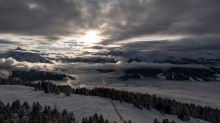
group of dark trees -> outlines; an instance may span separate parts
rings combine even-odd
[[[0,123],[77,123],[73,113],[71,112],[69,112],[65,109],[64,109],[60,112],[55,106],[53,109],[49,106],[42,106],[37,102],[32,104],[32,106],[29,105],[26,101],[21,104],[22,103],[18,100],[14,101],[10,106],[10,102],[5,105],[0,99]],[[88,117],[83,117],[82,122],[83,123],[111,123],[106,119],[104,119],[102,115],[99,116],[96,112],[94,115],[87,118]],[[113,122],[116,123],[118,122]]]
[[[87,117],[83,117],[82,122],[83,123],[110,123],[108,119],[104,120],[103,116],[101,115],[99,116],[96,112],[93,116]],[[113,123],[118,123],[116,121]]]
[[[61,111],[63,112],[59,112],[57,108],[55,106],[53,109],[49,106],[42,106],[37,102],[32,104],[32,106],[29,105],[28,102],[23,102],[23,105],[19,100],[15,100],[11,105],[8,103],[5,105],[1,100],[0,103],[0,122],[3,123],[50,123],[48,122],[57,123],[75,123],[76,121],[73,113],[71,112],[69,112],[65,109]]]
[[[110,123],[108,119],[104,120],[103,116],[101,115],[99,116],[96,112],[93,116],[87,117],[83,117],[82,122],[83,123]],[[130,119],[129,121],[125,121],[124,123],[132,123]],[[116,121],[112,123],[118,123]]]
[[[197,105],[194,103],[186,103],[178,102],[173,99],[164,98],[158,97],[155,95],[151,95],[147,94],[130,92],[122,90],[117,90],[108,88],[96,87],[92,89],[89,89],[84,87],[72,88],[71,86],[67,85],[57,85],[50,82],[40,82],[34,83],[21,81],[17,80],[5,79],[1,78],[0,80],[0,84],[10,84],[15,85],[17,84],[26,86],[35,87],[35,91],[40,90],[44,90],[45,93],[51,93],[60,94],[60,92],[65,93],[68,97],[72,94],[90,95],[95,96],[110,98],[113,100],[117,100],[121,102],[125,102],[130,103],[134,105],[134,107],[141,109],[145,108],[149,110],[153,108],[159,111],[163,114],[178,115],[178,116],[181,120],[186,121],[190,120],[190,116],[197,119],[201,119],[215,123],[220,123],[220,110],[216,108],[212,108],[211,106],[205,106]]]
[[[177,123],[174,121],[170,121],[167,119],[163,119],[162,123]],[[161,123],[156,119],[154,119],[154,123]]]

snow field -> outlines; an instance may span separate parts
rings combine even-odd
[[[66,109],[73,112],[78,122],[81,122],[82,118],[86,116],[87,117],[92,115],[95,113],[101,114],[103,115],[105,119],[109,119],[109,121],[114,122],[112,121],[117,121],[117,123],[122,123],[115,110],[111,103],[111,100],[107,98],[104,98],[88,96],[73,94],[70,96],[65,96],[65,94],[61,93],[60,95],[52,94],[46,94],[42,91],[34,91],[34,88],[24,86],[14,85],[0,85],[0,100],[4,102],[5,103],[9,102],[11,103],[14,101],[18,99],[22,102],[27,101],[31,106],[33,102],[39,102],[42,106],[47,105],[51,106],[52,107],[57,106],[60,110],[65,109]],[[154,119],[157,118],[161,123],[163,119],[168,118],[169,120],[173,120],[177,122],[178,123],[197,123],[199,122],[195,119],[191,118],[190,121],[185,122],[178,119],[176,115],[169,115],[165,114],[165,116],[161,115],[159,112],[154,109],[150,111],[149,111],[145,109],[141,110],[133,107],[133,105],[124,102],[122,103],[119,102],[114,100],[113,103],[115,104],[118,111],[126,121],[130,120],[131,119],[133,123],[153,123]],[[207,122],[200,120],[200,122],[207,123]]]

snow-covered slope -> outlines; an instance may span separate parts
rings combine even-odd
[[[5,103],[9,102],[11,103],[16,100],[19,99],[21,102],[26,101],[28,101],[30,105],[34,102],[38,102],[42,105],[48,105],[52,107],[56,105],[60,110],[65,109],[69,111],[73,111],[74,114],[77,119],[77,121],[81,122],[82,117],[89,116],[93,115],[94,113],[103,114],[104,118],[108,118],[111,122],[116,121],[119,123],[122,123],[117,115],[115,110],[111,103],[111,99],[96,97],[88,96],[72,94],[70,97],[63,94],[58,95],[54,94],[46,94],[42,92],[44,91],[33,91],[33,88],[23,86],[15,85],[1,85],[0,88],[0,100],[1,100]],[[134,109],[132,104],[125,103],[121,103],[118,101],[113,101],[114,105],[115,104],[118,111],[122,116],[124,120],[132,120],[132,122],[141,123],[152,123],[155,118],[157,118],[161,123],[163,119],[167,118],[171,121],[173,120],[177,122],[177,123],[187,123],[185,122],[178,119],[176,115],[167,115],[163,116],[157,111],[153,109],[149,111],[145,109],[142,110],[135,108]],[[190,117],[190,121],[186,122],[189,123],[198,123],[197,119],[191,118]],[[207,122],[200,120],[200,122],[202,122],[207,123]]]

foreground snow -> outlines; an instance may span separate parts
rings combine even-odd
[[[58,106],[59,110],[66,109],[69,111],[73,111],[75,116],[77,119],[77,121],[81,122],[82,117],[93,115],[94,113],[103,114],[103,116],[111,121],[116,121],[119,123],[121,122],[115,111],[115,110],[111,103],[111,100],[106,98],[94,97],[90,96],[78,95],[74,94],[69,97],[62,94],[58,95],[54,94],[46,94],[42,91],[33,91],[33,88],[23,86],[15,85],[1,85],[0,88],[0,100],[1,100],[5,103],[9,102],[11,103],[17,99],[18,99],[22,102],[27,100],[30,105],[34,102],[40,102],[41,105],[50,105],[51,107]],[[163,116],[157,111],[153,109],[151,111],[134,108],[132,104],[124,103],[119,103],[119,101],[113,101],[118,111],[126,121],[127,120],[131,119],[133,123],[134,122],[139,123],[152,123],[155,118],[159,119],[160,123],[164,118],[168,118],[170,120],[174,120],[178,123],[186,123],[182,121],[178,119],[176,115],[167,115]],[[188,123],[197,123],[198,121],[195,119],[191,118],[191,120],[187,122]],[[203,121],[199,120],[201,121],[200,122],[205,122]]]

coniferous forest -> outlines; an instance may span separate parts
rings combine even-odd
[[[67,85],[58,85],[54,84],[51,82],[45,82],[45,81],[34,83],[17,80],[0,78],[0,84],[3,85],[21,85],[26,86],[33,87],[35,92],[36,91],[42,90],[46,93],[54,93],[56,94],[65,93],[66,96],[70,96],[71,94],[75,94],[95,96],[103,97],[107,98],[111,98],[111,100],[117,100],[121,102],[122,103],[124,102],[133,104],[134,108],[137,108],[141,110],[145,108],[150,111],[152,107],[153,108],[159,111],[163,115],[168,114],[173,115],[177,115],[179,119],[180,119],[184,121],[189,121],[191,116],[192,117],[198,119],[203,119],[203,120],[215,123],[220,123],[220,110],[216,108],[214,108],[210,106],[205,106],[197,105],[194,103],[185,103],[179,102],[174,99],[162,98],[155,95],[151,95],[146,93],[145,94],[141,93],[136,93],[122,90],[118,90],[109,88],[96,87],[92,89],[89,89],[84,87],[72,88],[71,86]],[[83,118],[82,121],[90,123],[91,119],[92,118]],[[166,120],[162,121],[166,123]]]
[[[10,103],[4,104],[0,99],[0,123],[77,123],[73,112],[69,112],[65,109],[64,109],[60,112],[56,107],[52,108],[49,106],[43,106],[37,102],[35,104],[35,102],[31,105],[29,105],[29,103],[25,101],[23,104],[18,100],[14,101],[11,105]],[[94,115],[87,118],[87,117],[82,119],[82,123],[111,123],[106,119],[104,119],[102,115],[99,116],[96,112]]]

